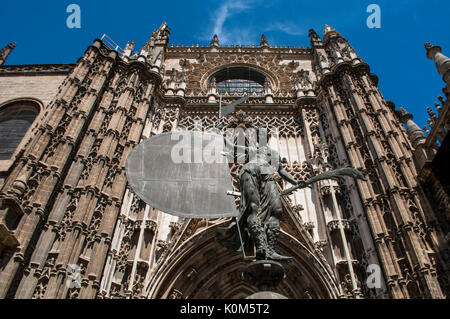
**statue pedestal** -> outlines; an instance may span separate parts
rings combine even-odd
[[[274,261],[268,260],[259,260],[254,262],[253,262],[246,266],[243,272],[243,276],[246,281],[260,290],[261,291],[248,297],[247,299],[288,299],[288,298],[280,294],[269,291],[279,285],[285,277],[285,271],[283,267],[280,263]]]

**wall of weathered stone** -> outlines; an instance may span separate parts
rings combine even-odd
[[[1,105],[11,100],[21,98],[32,98],[40,100],[46,107],[57,92],[58,88],[67,75],[63,74],[51,74],[13,75],[7,74],[9,75],[0,75],[0,105]]]

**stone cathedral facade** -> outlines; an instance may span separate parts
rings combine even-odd
[[[226,250],[214,240],[216,228],[228,222],[224,219],[202,220],[176,218],[153,209],[138,198],[127,184],[124,165],[133,148],[151,136],[180,129],[213,130],[218,119],[219,101],[230,103],[248,93],[252,96],[231,115],[221,121],[224,129],[262,127],[279,131],[269,141],[286,160],[283,166],[298,180],[332,169],[351,166],[362,171],[370,181],[326,181],[283,198],[284,214],[278,250],[284,255],[293,256],[294,260],[286,265],[287,277],[276,291],[293,299],[352,298],[446,298],[449,292],[448,228],[441,222],[448,214],[448,206],[433,204],[418,180],[417,149],[425,157],[436,151],[434,142],[424,150],[425,136],[406,111],[385,100],[377,87],[378,80],[369,67],[339,32],[327,26],[322,39],[314,30],[310,30],[311,48],[271,46],[263,36],[259,46],[222,46],[216,35],[209,46],[176,46],[169,44],[170,29],[163,23],[141,50],[135,50],[133,41],[124,50],[112,48],[103,40],[95,40],[75,65],[45,65],[0,66],[0,225],[0,298],[106,298],[244,298],[257,291],[242,279],[241,272],[246,263],[241,254]],[[69,269],[79,270],[79,285],[67,283]],[[0,61],[2,65],[14,47],[13,43],[0,52]],[[234,164],[230,169],[235,181],[240,167]],[[440,202],[448,204],[448,196],[441,192]],[[290,187],[279,180],[280,189]],[[448,104],[443,98],[441,110]]]

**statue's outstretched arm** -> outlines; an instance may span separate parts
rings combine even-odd
[[[283,169],[280,163],[280,168],[278,172],[283,179],[287,181],[293,185],[297,185],[301,182],[295,180],[284,168]]]

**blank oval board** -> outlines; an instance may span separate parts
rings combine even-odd
[[[234,198],[227,195],[227,191],[233,190],[232,181],[227,157],[223,155],[225,149],[223,137],[219,134],[187,131],[175,131],[154,136],[134,148],[127,159],[126,168],[127,179],[134,192],[148,205],[165,213],[180,217],[197,219],[236,217],[237,213]]]

